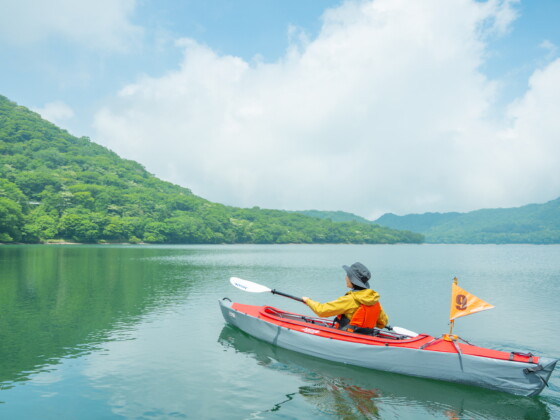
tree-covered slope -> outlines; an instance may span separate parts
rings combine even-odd
[[[353,222],[338,223],[285,211],[236,208],[210,202],[193,194],[190,190],[161,180],[150,174],[138,163],[123,159],[111,151],[84,138],[78,138],[42,119],[39,115],[0,96],[0,242],[21,242],[32,243],[50,240],[68,240],[80,242],[114,241],[164,243],[375,243],[422,242],[422,235],[397,231],[390,228]]]
[[[372,222],[360,216],[351,213],[340,211],[333,211],[311,210],[306,210],[302,211],[298,211],[296,212],[304,215],[321,219],[327,219],[336,222],[350,222],[352,221],[371,224]]]
[[[385,226],[390,226],[396,229],[415,230],[413,231],[421,232],[428,231],[434,227],[451,221],[456,218],[461,216],[461,213],[453,212],[447,213],[435,213],[411,214],[404,216],[400,216],[390,213],[385,214],[375,221],[375,222]]]
[[[486,209],[463,213],[431,213],[400,216],[389,214],[384,215],[374,222],[397,229],[408,229],[425,234],[426,242],[437,243],[528,243],[541,244],[560,243],[560,198],[541,204],[531,204],[516,208],[496,209]]]

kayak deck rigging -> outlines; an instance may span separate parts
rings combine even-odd
[[[354,335],[358,334],[361,336],[381,338],[387,340],[399,340],[410,339],[411,337],[402,334],[398,334],[389,330],[385,331],[375,327],[371,333],[360,333],[352,332],[336,329],[334,321],[328,319],[315,317],[311,317],[303,315],[282,311],[270,306],[263,307],[263,312],[274,317],[282,318],[284,320],[289,320],[306,323],[326,328],[335,329],[340,332]]]

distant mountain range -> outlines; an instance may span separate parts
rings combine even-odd
[[[485,209],[462,213],[457,212],[413,214],[401,216],[390,213],[384,215],[374,221],[370,221],[350,213],[307,211],[302,213],[315,217],[321,217],[339,221],[350,220],[376,224],[394,229],[411,231],[423,234],[427,243],[458,243],[481,244],[494,243],[498,244],[515,243],[548,244],[560,243],[560,198],[541,204],[531,204],[520,207],[512,208]]]

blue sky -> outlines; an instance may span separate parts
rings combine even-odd
[[[107,46],[95,47],[86,39],[81,41],[74,39],[71,32],[53,26],[38,30],[37,39],[22,41],[18,39],[40,17],[35,17],[27,25],[23,23],[33,10],[33,5],[41,3],[36,0],[24,0],[16,6],[0,0],[0,11],[7,11],[0,20],[18,22],[17,27],[0,37],[0,51],[5,58],[1,71],[3,81],[1,94],[26,106],[40,108],[49,102],[61,101],[69,105],[74,111],[73,121],[66,120],[64,125],[77,135],[93,135],[91,126],[92,114],[105,96],[109,96],[141,74],[162,75],[178,66],[182,51],[173,44],[176,39],[187,37],[207,45],[220,54],[239,56],[249,61],[259,56],[266,61],[273,61],[282,56],[288,46],[290,25],[295,25],[314,35],[320,30],[320,16],[327,7],[338,5],[339,1],[326,0],[305,2],[294,0],[273,1],[267,0],[215,0],[211,2],[188,0],[173,0],[115,1],[128,6],[128,10],[121,10],[121,20],[138,28],[137,37],[123,50],[115,50]],[[57,0],[50,4],[53,14],[64,14],[65,1]],[[76,9],[71,12],[84,17],[75,20],[87,19],[87,10]],[[107,0],[98,7],[109,7]]]
[[[0,93],[79,136],[85,135],[125,157],[139,162],[157,176],[192,189],[194,193],[214,201],[239,206],[291,209],[345,210],[373,218],[385,212],[467,211],[478,208],[507,207],[551,200],[560,196],[560,128],[556,120],[560,110],[559,1],[390,0],[356,1],[240,0],[236,1],[124,0],[75,1],[0,0]]]

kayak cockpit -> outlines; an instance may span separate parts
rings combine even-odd
[[[324,331],[330,334],[341,335],[348,337],[358,337],[366,339],[373,339],[376,341],[390,342],[401,341],[411,342],[412,341],[424,340],[429,337],[430,339],[433,337],[423,334],[419,335],[415,337],[399,334],[393,331],[376,328],[368,334],[359,333],[340,330],[336,328],[333,320],[303,315],[279,310],[275,307],[265,306],[261,308],[261,315],[269,318],[275,323],[279,323],[291,325],[304,325]]]

